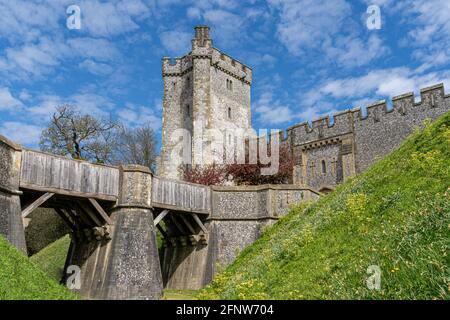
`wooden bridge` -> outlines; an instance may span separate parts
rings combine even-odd
[[[266,225],[274,222],[293,204],[306,200],[315,199],[319,196],[315,191],[297,186],[228,187],[217,188],[166,179],[153,175],[148,168],[134,165],[114,166],[95,164],[23,148],[0,136],[0,233],[18,248],[26,251],[25,234],[24,229],[29,222],[30,214],[38,207],[52,208],[71,229],[72,239],[66,261],[65,271],[75,267],[79,268],[80,287],[73,288],[84,297],[91,299],[157,299],[161,297],[163,286],[175,289],[197,289],[212,281],[217,264],[225,265],[234,259],[236,252],[256,240]],[[156,238],[156,228],[164,237],[164,249],[158,252]],[[70,279],[62,278],[64,284]]]
[[[20,173],[19,187],[22,193],[21,200],[23,209],[22,218],[26,218],[32,211],[41,206],[53,208],[75,230],[76,226],[91,227],[100,227],[111,222],[107,212],[113,209],[119,198],[120,167],[88,163],[46,153],[31,150],[23,149]],[[174,216],[169,218],[178,225],[185,224],[188,229],[192,229],[191,225],[197,225],[202,229],[204,227],[198,215],[202,216],[209,215],[211,210],[211,199],[210,188],[200,185],[170,180],[152,176],[151,181],[151,205],[154,209],[156,225],[170,213]],[[160,228],[161,232],[166,235],[165,231]]]
[[[207,229],[204,224],[211,211],[211,191],[209,187],[154,177],[148,168],[140,166],[114,166],[94,164],[23,148],[0,136],[0,232],[19,248],[26,251],[24,228],[29,222],[30,214],[38,207],[52,208],[65,221],[72,231],[72,240],[67,259],[66,266],[73,265],[80,267],[82,287],[77,289],[84,297],[97,299],[142,298],[158,298],[162,292],[162,279],[156,242],[155,229],[159,229],[167,243],[171,237],[188,236],[194,241],[207,242]],[[141,273],[139,286],[133,286],[133,277]]]

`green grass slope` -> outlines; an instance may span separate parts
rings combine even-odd
[[[76,295],[70,292],[56,281],[50,278],[41,270],[25,255],[9,244],[6,239],[0,236],[0,300],[37,300],[76,299]]]
[[[413,134],[400,148],[374,165],[365,173],[338,187],[336,191],[307,206],[294,207],[290,213],[271,228],[257,241],[246,249],[223,273],[219,274],[209,286],[199,293],[198,297],[204,299],[450,299],[450,141],[450,112],[432,124],[427,124],[424,130]],[[381,290],[368,290],[367,280],[373,273],[368,271],[369,266],[378,266],[381,271]]]
[[[39,268],[47,274],[47,276],[56,281],[60,281],[61,280],[64,269],[65,262],[67,255],[70,243],[70,236],[66,235],[46,247],[31,257],[31,261],[35,263]]]

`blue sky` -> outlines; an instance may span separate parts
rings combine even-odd
[[[82,1],[0,0],[0,133],[28,147],[36,147],[42,130],[56,106],[66,103],[77,105],[82,111],[102,117],[112,116],[133,127],[149,122],[160,133],[162,110],[161,56],[181,56],[188,52],[195,24],[210,25],[214,45],[253,68],[252,113],[254,128],[285,128],[298,122],[311,120],[320,116],[412,91],[418,96],[420,88],[444,81],[448,93],[450,85],[450,0],[276,0],[258,1],[220,0],[202,1],[150,0]],[[81,8],[81,30],[69,30],[66,26],[66,8],[75,4]],[[380,30],[369,30],[366,25],[368,6],[375,4],[381,8],[382,25]]]

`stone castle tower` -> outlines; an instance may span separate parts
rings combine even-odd
[[[216,154],[209,138],[211,134],[218,134],[222,136],[224,146],[233,139],[229,133],[239,129],[247,130],[251,128],[251,118],[250,95],[252,80],[252,69],[213,47],[213,43],[207,26],[196,26],[195,31],[195,36],[192,42],[192,49],[190,53],[172,62],[171,58],[164,57],[162,61],[162,72],[164,83],[162,146],[159,170],[160,175],[167,178],[180,179],[179,169],[181,164],[201,165],[220,161],[221,153]]]

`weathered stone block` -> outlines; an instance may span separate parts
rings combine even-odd
[[[158,299],[162,297],[163,284],[159,259],[157,249],[156,237],[151,204],[151,173],[148,168],[139,166],[123,166],[120,171],[120,179],[121,183],[118,204],[112,211],[111,218],[113,225],[104,230],[94,229],[91,237],[85,235],[74,239],[67,264],[80,266],[82,283],[80,292],[84,297],[92,299]]]
[[[11,142],[2,136],[0,136],[0,233],[4,236],[15,246],[26,253],[26,246],[24,229],[21,214],[21,209],[19,185],[20,179],[21,147]]]

